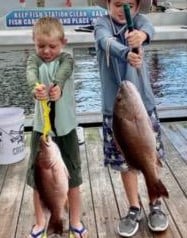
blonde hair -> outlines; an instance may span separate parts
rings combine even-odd
[[[52,17],[42,17],[37,21],[33,27],[33,40],[35,37],[35,35],[46,35],[50,36],[56,34],[57,36],[58,37],[63,40],[65,37],[64,30],[63,26],[59,20],[59,19]]]

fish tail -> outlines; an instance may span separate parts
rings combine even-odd
[[[161,197],[165,197],[168,198],[169,196],[169,194],[165,186],[159,178],[155,183],[149,184],[149,183],[147,184],[148,192],[150,199],[151,200],[157,199]]]
[[[57,234],[62,235],[63,231],[63,220],[61,219],[56,219],[56,216],[55,218],[52,214],[49,221],[49,223],[47,233],[49,235],[54,233]]]

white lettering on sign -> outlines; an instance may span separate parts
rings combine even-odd
[[[70,11],[69,14],[70,17],[87,17],[87,12],[85,11]]]
[[[66,25],[70,25],[71,23],[71,18],[65,18],[63,19],[59,19],[62,24]]]
[[[23,24],[26,25],[32,25],[38,20],[36,19],[23,19]]]
[[[9,19],[8,22],[9,25],[16,26],[22,26],[23,25],[22,20],[23,19]]]
[[[103,12],[98,10],[96,11],[92,11],[92,17],[98,17],[103,15]]]
[[[79,25],[84,24],[90,24],[90,19],[88,18],[72,18],[71,20],[72,24],[81,24]]]

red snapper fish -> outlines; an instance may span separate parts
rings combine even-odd
[[[61,235],[63,232],[63,221],[65,210],[67,204],[69,185],[69,174],[65,164],[63,160],[59,149],[55,142],[52,141],[51,137],[47,137],[41,136],[39,144],[39,151],[36,158],[36,164],[35,177],[36,187],[39,193],[41,199],[44,205],[50,212],[50,217],[47,230],[48,235],[53,234],[57,234]]]
[[[162,166],[161,162],[158,158],[158,155],[156,149],[156,140],[155,136],[150,119],[144,105],[140,95],[134,84],[129,81],[123,81],[118,91],[114,105],[113,118],[113,130],[115,139],[120,150],[124,155],[127,162],[131,167],[141,171],[143,173],[147,187],[149,198],[152,200],[156,199],[160,197],[169,197],[168,191],[160,179],[158,171],[159,166]]]

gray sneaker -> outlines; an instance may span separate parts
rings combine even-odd
[[[150,204],[150,213],[148,217],[148,224],[149,228],[153,231],[157,231],[157,232],[161,231],[165,231],[168,227],[168,225],[169,225],[167,216],[161,209],[161,203],[162,202],[158,201],[153,205],[154,204]]]
[[[126,217],[122,218],[119,223],[118,230],[118,234],[123,237],[130,237],[134,235],[138,230],[139,226],[139,221],[141,220],[142,216],[142,211],[141,207],[140,209],[136,207],[130,207],[129,211]]]

